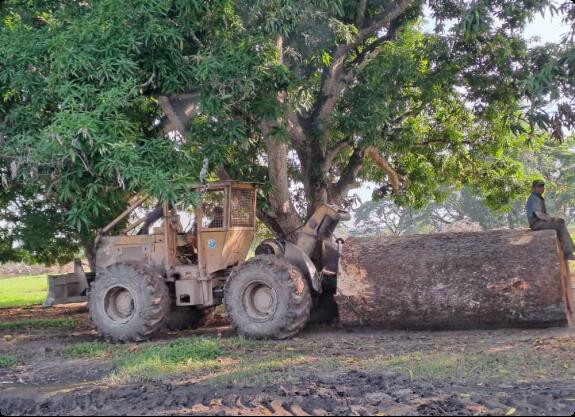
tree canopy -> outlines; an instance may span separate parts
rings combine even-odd
[[[356,211],[354,234],[365,235],[405,235],[421,233],[451,231],[451,227],[460,222],[468,222],[485,230],[505,228],[527,228],[526,201],[531,191],[529,187],[525,188],[524,192],[504,205],[492,204],[470,187],[466,187],[460,190],[452,189],[447,192],[445,200],[435,201],[420,210],[399,206],[390,199],[374,200],[362,203]],[[518,161],[524,165],[527,176],[531,179],[545,179],[547,184],[545,196],[548,210],[554,215],[565,219],[567,224],[575,224],[575,192],[573,188],[575,171],[575,137],[567,137],[562,144],[551,139],[522,151]]]
[[[388,195],[401,205],[419,207],[442,197],[446,186],[469,186],[484,193],[492,204],[503,204],[525,187],[527,178],[517,157],[544,129],[563,139],[563,129],[573,128],[575,52],[572,35],[560,44],[531,46],[522,34],[527,23],[540,13],[556,13],[573,23],[575,15],[571,1],[556,7],[551,0],[510,1],[496,0],[105,0],[80,2],[63,0],[5,0],[0,6],[0,156],[2,237],[13,256],[16,242],[31,242],[25,233],[35,215],[57,227],[40,229],[46,241],[28,249],[43,260],[55,259],[54,247],[89,246],[93,232],[125,207],[133,193],[145,192],[168,202],[185,198],[198,178],[204,159],[208,158],[211,175],[263,182],[259,216],[275,233],[288,234],[322,202],[346,204],[353,189],[365,181],[377,182],[380,195]]]

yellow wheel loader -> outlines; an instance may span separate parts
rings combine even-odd
[[[49,278],[49,295],[46,306],[88,299],[91,319],[102,337],[115,342],[143,341],[163,327],[175,330],[200,326],[217,305],[225,304],[227,318],[240,335],[257,339],[284,339],[295,336],[309,321],[313,306],[335,293],[340,245],[334,240],[333,233],[339,222],[350,218],[348,212],[327,204],[322,205],[301,230],[296,245],[283,239],[265,240],[256,250],[256,256],[245,261],[255,236],[256,218],[256,187],[252,184],[235,181],[223,181],[209,184],[203,191],[201,203],[191,212],[163,204],[146,216],[141,213],[148,199],[142,197],[120,216],[100,232],[96,240],[96,269],[88,274],[78,262],[74,274]],[[108,235],[128,219],[134,219],[119,235]],[[183,227],[183,217],[188,217],[188,227]],[[184,213],[193,213],[194,220]]]

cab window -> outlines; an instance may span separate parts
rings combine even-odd
[[[209,191],[203,196],[202,207],[202,218],[201,224],[203,229],[220,229],[225,227],[225,190],[212,190],[214,191]]]

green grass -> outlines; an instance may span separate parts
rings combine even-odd
[[[273,374],[273,372],[289,367],[293,359],[277,353],[261,359],[257,354],[249,355],[262,346],[262,344],[242,338],[220,339],[195,337],[179,339],[168,343],[152,343],[137,345],[114,345],[98,342],[81,343],[65,347],[60,354],[64,359],[109,359],[114,363],[115,369],[106,379],[106,383],[123,384],[156,381],[161,382],[172,376],[191,374],[198,376],[209,376],[217,372],[220,378],[215,378],[214,382],[221,382],[229,380],[248,380],[253,377],[260,379]]]
[[[33,305],[41,305],[46,298],[47,294],[47,276],[42,275],[38,276],[34,276],[0,279],[0,309],[23,307]]]
[[[61,357],[71,359],[84,358],[109,360],[115,367],[103,382],[111,384],[124,384],[150,382],[163,382],[172,378],[183,378],[216,386],[230,385],[256,387],[279,381],[297,384],[302,375],[319,372],[331,372],[335,370],[359,370],[369,372],[391,371],[405,375],[413,379],[443,380],[453,378],[463,378],[471,382],[484,383],[491,381],[501,381],[517,383],[558,379],[572,380],[575,376],[575,365],[572,360],[572,353],[575,348],[575,338],[555,338],[542,341],[536,338],[531,342],[514,345],[487,347],[480,350],[459,350],[451,352],[421,351],[395,355],[343,356],[338,352],[320,353],[309,346],[301,346],[296,343],[255,342],[242,338],[221,339],[217,338],[199,337],[136,345],[111,345],[99,342],[78,344],[64,348]]]
[[[180,339],[166,343],[150,343],[138,345],[114,345],[98,342],[81,343],[65,347],[61,352],[61,357],[68,359],[107,359],[112,361],[115,369],[104,381],[113,384],[125,384],[155,381],[160,383],[171,377],[185,375],[197,377],[216,385],[229,382],[241,382],[247,385],[273,381],[280,372],[287,378],[291,373],[291,369],[310,363],[310,359],[261,342],[252,341],[241,337],[226,339],[219,339],[202,337]]]
[[[0,369],[5,369],[10,368],[16,366],[19,362],[17,358],[15,356],[11,355],[0,355]]]
[[[76,324],[74,319],[68,318],[63,318],[61,319],[30,319],[14,321],[4,322],[0,322],[0,331],[4,330],[40,329],[47,328],[74,328]]]
[[[160,381],[167,377],[177,374],[217,369],[220,364],[219,359],[223,357],[224,352],[216,340],[205,338],[187,338],[160,345],[141,345],[135,352],[125,351],[119,354],[119,358],[115,361],[116,369],[108,379],[112,383],[121,384],[148,381]]]
[[[220,342],[220,346],[227,349],[234,350],[247,350],[259,348],[263,345],[261,341],[250,340],[243,337],[234,337],[236,338],[222,339]]]
[[[62,357],[69,359],[99,359],[113,357],[120,352],[125,349],[121,346],[111,345],[106,343],[96,342],[87,342],[66,347],[62,351]]]
[[[514,381],[538,379],[542,380],[559,376],[575,377],[575,365],[561,357],[530,350],[515,352],[511,351],[479,353],[447,353],[433,354],[415,353],[404,355],[374,358],[361,364],[361,368],[372,369],[390,369],[394,371],[407,374],[412,378],[444,379],[450,377],[464,378],[476,381],[501,380],[509,380]]]
[[[270,384],[280,381],[287,383],[295,384],[299,383],[298,369],[302,369],[309,370],[310,366],[316,363],[316,359],[303,355],[275,354],[269,356],[259,357],[249,357],[221,370],[223,371],[214,375],[210,375],[207,381],[210,385],[218,386],[227,385],[254,387]]]

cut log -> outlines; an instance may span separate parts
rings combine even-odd
[[[472,329],[514,327],[549,327],[570,325],[575,320],[568,263],[562,257],[555,231],[532,232],[528,230],[499,230],[490,232],[468,233],[451,233],[393,238],[351,238],[343,245],[336,298],[341,324],[350,328],[362,325],[391,329],[437,330],[448,329]]]

